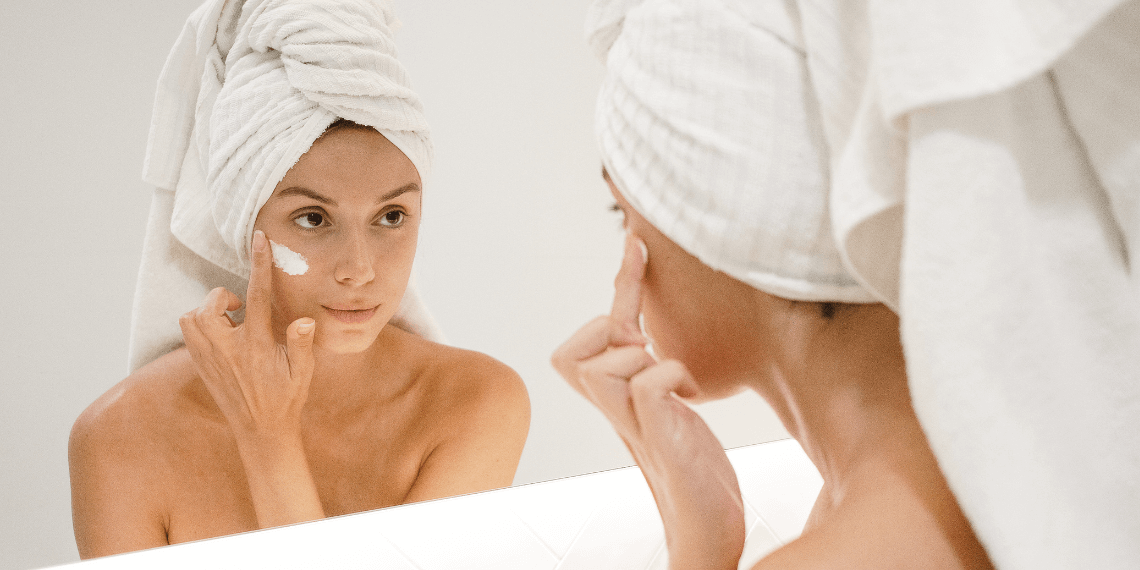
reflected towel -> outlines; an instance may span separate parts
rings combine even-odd
[[[159,81],[143,177],[157,187],[134,304],[129,364],[131,371],[182,343],[176,316],[200,304],[208,290],[221,285],[244,297],[254,220],[278,182],[331,123],[340,117],[377,129],[412,161],[426,184],[431,162],[431,145],[421,103],[409,84],[407,73],[396,59],[391,30],[395,20],[388,4],[377,0],[209,0],[192,14],[168,58]],[[411,285],[392,323],[435,340],[442,338]]]

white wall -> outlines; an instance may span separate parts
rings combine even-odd
[[[622,243],[618,217],[606,210],[611,200],[601,180],[592,132],[592,104],[602,70],[582,41],[581,24],[587,2],[397,0],[397,11],[405,25],[396,39],[433,125],[437,150],[434,175],[424,197],[426,209],[417,272],[422,293],[452,344],[486,352],[514,367],[524,377],[531,395],[534,420],[515,483],[539,481],[630,464],[630,458],[604,419],[556,376],[547,363],[550,352],[587,319],[607,311]],[[0,537],[0,568],[31,568],[77,559],[71,531],[66,445],[70,425],[83,408],[124,375],[131,300],[150,192],[139,179],[155,83],[167,52],[197,0],[67,0],[51,2],[0,0],[0,206],[5,222],[0,224]],[[753,395],[701,408],[728,447],[785,436],[772,414]]]

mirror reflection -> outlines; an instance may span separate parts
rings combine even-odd
[[[421,223],[410,280],[447,345],[488,355],[521,377],[530,396],[531,422],[512,483],[517,485],[633,464],[631,458],[602,415],[557,377],[549,364],[550,352],[588,316],[608,312],[623,234],[601,179],[592,126],[593,106],[602,69],[583,42],[580,28],[587,1],[548,6],[503,0],[484,6],[397,2],[397,53],[423,103],[435,149],[431,173],[421,180]],[[3,227],[5,345],[4,452],[5,560],[13,568],[38,567],[76,559],[67,451],[69,430],[81,412],[126,377],[136,288],[155,186],[139,180],[160,73],[197,0],[182,0],[157,6],[109,1],[25,6],[4,15],[0,42],[11,56],[1,64],[18,89],[6,91],[4,152],[0,154],[0,171],[11,211],[21,213]],[[724,445],[731,447],[785,436],[777,420],[753,400],[710,404],[701,409]],[[247,284],[237,275],[220,269],[223,286],[244,300]],[[178,316],[204,303],[211,284],[184,307],[166,307],[178,332]],[[313,256],[283,239],[278,242],[306,257],[314,273]],[[274,269],[278,282],[305,278]],[[142,437],[143,423],[121,433]],[[253,520],[248,506],[233,519]]]
[[[158,85],[142,178],[155,186],[132,315],[130,375],[85,410],[72,430],[69,447],[74,529],[80,557],[89,558],[291,524],[511,485],[529,426],[529,404],[524,383],[511,368],[483,354],[432,342],[443,339],[415,290],[408,287],[423,217],[423,182],[430,174],[432,143],[422,105],[395,53],[392,6],[368,0],[294,2],[210,0],[194,11],[170,53]]]

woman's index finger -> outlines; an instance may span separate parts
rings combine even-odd
[[[268,241],[263,232],[258,230],[254,232],[251,260],[252,264],[247,290],[246,317],[245,322],[248,326],[261,330],[271,330],[272,279],[272,257]]]
[[[640,329],[640,321],[642,280],[644,276],[647,259],[647,250],[643,242],[630,233],[626,239],[622,264],[615,279],[615,292],[610,317],[610,344],[614,346],[623,346],[631,344],[645,344],[646,340]]]
[[[223,287],[217,287],[208,294],[204,304],[207,314],[220,317],[226,317],[228,312],[241,308],[242,304],[241,300],[235,295],[227,289]]]

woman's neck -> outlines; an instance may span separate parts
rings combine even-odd
[[[874,505],[871,516],[893,517],[882,509],[908,504],[910,519],[875,521],[876,528],[905,527],[901,534],[914,544],[925,544],[948,555],[942,560],[952,567],[987,568],[991,564],[948,487],[911,405],[897,317],[883,305],[846,305],[831,318],[822,318],[815,304],[793,305],[785,322],[777,323],[782,341],[767,363],[769,374],[759,376],[752,386],[770,402],[822,475],[824,484],[808,524],[809,529],[827,521],[844,507],[846,500]],[[862,526],[870,519],[859,518]]]
[[[363,403],[375,404],[391,400],[406,392],[413,382],[412,372],[406,364],[405,336],[391,326],[385,326],[368,349],[358,353],[339,354],[314,346],[315,366],[306,407],[311,409],[332,412],[342,408],[351,408]]]
[[[852,478],[872,463],[937,470],[910,403],[897,317],[883,305],[845,305],[831,318],[822,317],[815,303],[794,304],[785,314],[787,318],[772,324],[780,332],[769,337],[781,340],[765,364],[766,373],[758,376],[752,387],[772,405],[788,430],[800,443],[825,480],[823,507],[840,501]]]

